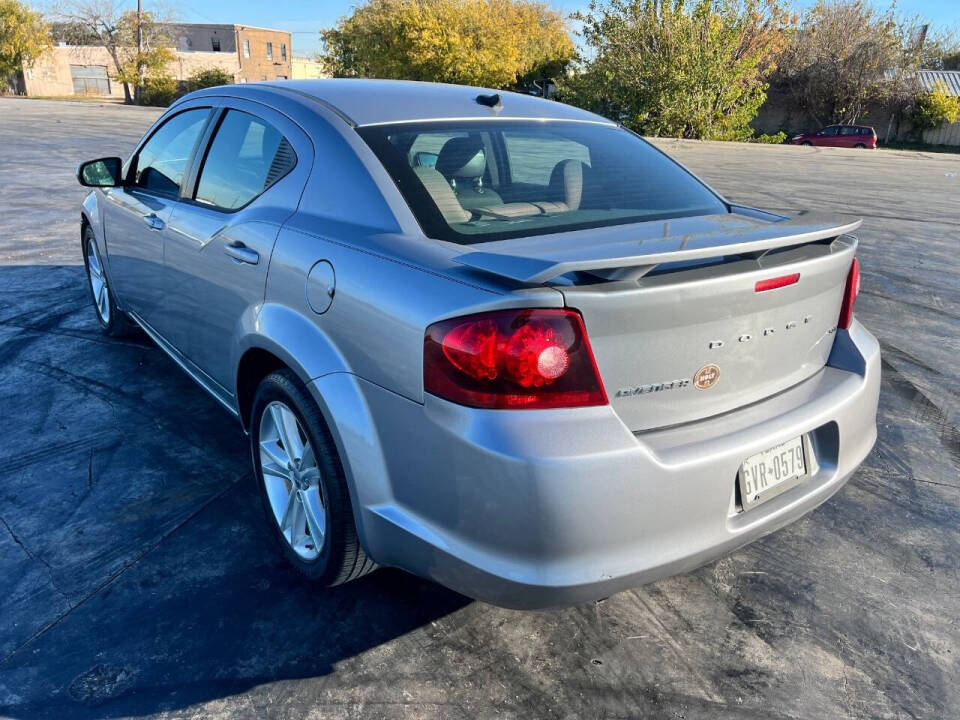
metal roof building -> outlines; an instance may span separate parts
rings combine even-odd
[[[924,89],[929,91],[933,90],[938,81],[943,83],[950,95],[955,96],[960,96],[960,71],[932,70],[917,70],[917,78],[920,84]]]

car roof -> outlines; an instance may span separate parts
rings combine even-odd
[[[308,97],[328,106],[353,126],[451,119],[528,119],[573,120],[614,124],[608,119],[563,103],[513,92],[457,85],[410,81],[363,79],[311,79],[239,84],[225,87],[211,88],[198,94],[227,94],[240,97],[260,91],[274,92],[279,97],[295,94]],[[476,101],[478,95],[499,93],[502,106],[493,109]]]

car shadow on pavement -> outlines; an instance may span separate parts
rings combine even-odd
[[[0,604],[0,715],[16,718],[141,716],[237,694],[262,683],[327,675],[341,661],[403,635],[467,605],[470,599],[397,570],[381,570],[359,581],[329,591],[316,587],[286,567],[272,543],[250,473],[248,445],[236,422],[142,335],[113,341],[98,334],[81,267],[30,267],[0,268],[0,417],[8,420],[0,454],[0,574],[7,582]]]

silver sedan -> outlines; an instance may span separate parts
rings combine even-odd
[[[271,529],[290,564],[325,586],[345,582],[383,565],[401,567],[488,602],[519,608],[558,606],[592,599],[693,568],[798,518],[840,489],[874,445],[880,374],[879,344],[853,315],[859,282],[854,221],[811,215],[792,219],[731,204],[662,153],[612,121],[556,102],[468,87],[367,80],[325,80],[250,84],[207,89],[182,98],[157,121],[127,159],[105,158],[81,164],[77,179],[93,189],[82,204],[82,244],[94,309],[105,334],[118,335],[138,326],[233,416],[250,436],[255,479]]]

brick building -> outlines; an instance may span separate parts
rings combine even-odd
[[[244,25],[214,24],[172,24],[167,26],[167,33],[173,40],[178,52],[216,52],[234,54],[238,61],[238,82],[253,82],[267,80],[286,79],[291,77],[292,42],[290,32]]]
[[[198,70],[218,68],[233,76],[235,82],[251,82],[291,78],[292,74],[292,45],[290,32],[242,25],[188,24],[171,24],[166,27],[166,34],[170,37],[175,57],[168,67],[170,74],[182,82]],[[33,96],[63,96],[77,94],[124,98],[123,86],[111,78],[117,72],[104,46],[72,45],[61,43],[43,56],[30,68],[25,68],[15,90]]]

